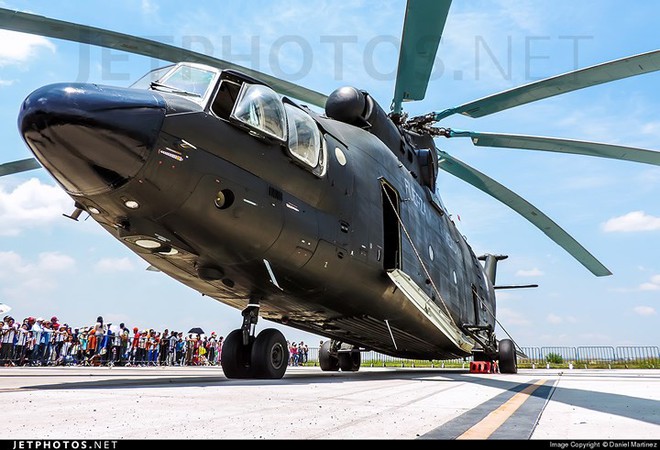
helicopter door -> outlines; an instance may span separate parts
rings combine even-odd
[[[382,185],[383,228],[383,265],[385,270],[401,269],[401,236],[398,215],[400,214],[399,201],[399,194],[390,184],[381,179]]]

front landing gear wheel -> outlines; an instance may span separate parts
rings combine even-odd
[[[251,358],[254,377],[264,379],[281,379],[284,375],[286,371],[289,358],[289,354],[286,339],[280,331],[275,329],[266,329],[259,333],[252,347]]]
[[[338,356],[339,366],[343,372],[356,372],[360,369],[361,361],[361,353],[358,351],[352,351],[348,352],[341,352]]]
[[[504,339],[499,341],[499,365],[500,373],[514,374],[517,373],[517,360],[515,346],[513,342],[509,339]]]
[[[331,354],[331,340],[326,340],[322,345],[319,351],[319,365],[322,371],[338,371],[340,367],[339,366],[339,361],[337,357]]]
[[[250,338],[250,341],[246,347],[243,342],[243,331],[239,329],[229,333],[222,346],[221,361],[222,368],[224,373],[227,378],[245,379],[254,377],[254,372],[251,361],[251,356],[254,340],[254,338]]]

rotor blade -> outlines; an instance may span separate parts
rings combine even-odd
[[[611,61],[538,81],[482,98],[435,114],[435,120],[440,120],[455,114],[461,114],[475,118],[481,117],[532,102],[592,86],[660,70],[660,49],[633,56]]]
[[[622,160],[651,164],[660,166],[660,152],[637,148],[585,141],[534,136],[488,133],[451,130],[448,137],[469,137],[475,146],[535,150],[583,155]]]
[[[515,193],[484,174],[480,172],[463,162],[442,151],[438,151],[439,155],[439,168],[465,181],[493,197],[511,208],[537,227],[551,239],[569,253],[596,276],[604,276],[611,275],[611,272],[572,237],[558,225],[537,208]]]
[[[13,174],[36,169],[41,168],[41,167],[35,158],[30,158],[11,162],[0,165],[0,177],[7,175]]]
[[[147,39],[102,29],[49,18],[42,16],[0,8],[0,28],[10,30],[110,48],[159,59],[164,61],[179,62],[183,61],[201,63],[222,69],[231,69],[241,72],[264,82],[280,93],[320,107],[324,107],[327,96],[317,92],[261,72],[193,51]]]
[[[451,4],[451,0],[408,0],[405,15],[399,57],[393,104],[393,111],[398,115],[401,111],[402,102],[407,101],[422,100],[425,96],[427,87],[444,27]]]

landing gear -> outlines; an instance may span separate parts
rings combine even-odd
[[[226,378],[243,379],[251,378],[270,379],[281,379],[286,371],[289,355],[285,338],[279,330],[273,329],[262,330],[255,339],[255,329],[258,318],[259,304],[251,304],[242,312],[243,318],[243,323],[242,327],[229,333],[222,347],[221,364]]]
[[[289,358],[289,353],[287,343],[284,336],[279,330],[273,329],[265,329],[259,333],[252,347],[251,355],[252,367],[254,371],[254,377],[264,379],[281,379],[286,371]]]
[[[235,378],[239,379],[252,378],[251,349],[253,341],[246,345],[243,344],[243,334],[241,329],[231,331],[223,343],[221,357],[221,363],[224,374],[228,378]]]
[[[323,343],[319,351],[319,364],[322,371],[337,371],[340,369],[345,372],[355,372],[359,370],[361,363],[361,355],[360,351],[349,344],[343,344],[334,340],[330,340]]]
[[[499,341],[498,350],[499,367],[500,373],[514,374],[517,373],[517,362],[516,351],[514,343],[509,339],[503,339]]]
[[[354,350],[347,352],[339,353],[339,365],[340,369],[344,372],[355,372],[360,369],[361,361],[361,355],[359,351]]]
[[[322,371],[338,371],[340,367],[339,366],[339,362],[336,351],[332,353],[331,346],[332,341],[328,340],[322,344],[319,350],[319,364]]]

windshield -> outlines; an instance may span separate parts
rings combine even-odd
[[[152,70],[143,76],[131,85],[130,88],[139,89],[149,89],[152,83],[156,81],[163,76],[168,72],[175,66],[171,65],[163,67]]]
[[[192,66],[185,65],[181,65],[155,82],[152,82],[151,87],[154,89],[167,91],[179,94],[193,96],[203,98],[206,94],[216,74],[214,71]]]
[[[278,94],[267,86],[244,83],[236,103],[233,110],[232,117],[254,130],[282,141],[286,140],[287,123],[284,108],[281,100]]]

